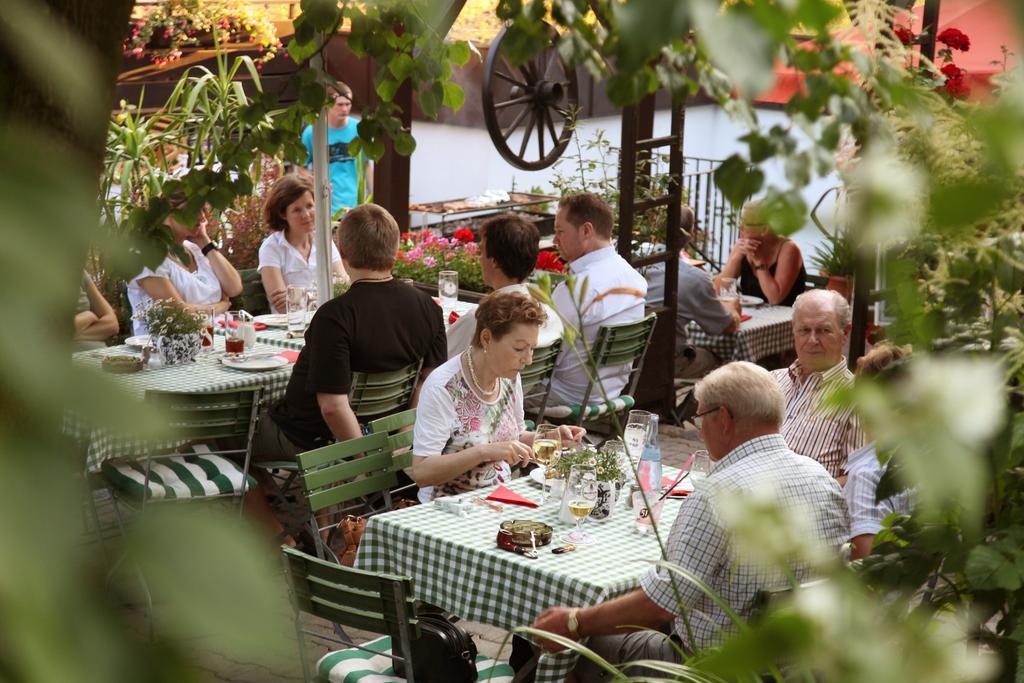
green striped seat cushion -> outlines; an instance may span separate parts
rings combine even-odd
[[[151,460],[147,500],[178,499],[198,498],[223,495],[240,495],[257,485],[251,476],[242,477],[241,467],[229,459],[212,453],[208,447],[202,444],[193,446],[193,455],[178,455]],[[132,499],[141,500],[146,479],[146,464],[144,460],[105,461],[102,466],[103,476],[110,485]]]
[[[396,683],[406,680],[395,675],[391,655],[391,636],[385,636],[361,645],[371,652],[353,648],[328,653],[319,660],[316,667],[319,679],[333,683]],[[476,659],[477,680],[482,682],[511,683],[514,677],[514,670],[507,664],[498,662],[479,654]]]
[[[611,412],[619,412],[632,409],[635,404],[633,397],[628,395],[622,395],[607,402],[592,403],[587,406],[583,421],[593,420]],[[583,406],[578,405],[555,405],[546,407],[544,415],[545,419],[549,418],[559,420],[578,420]]]

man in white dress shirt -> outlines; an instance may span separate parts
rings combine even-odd
[[[567,322],[581,332],[587,346],[593,345],[601,324],[639,321],[643,317],[647,284],[645,278],[617,253],[612,245],[614,217],[611,209],[603,199],[590,192],[562,197],[555,220],[555,244],[576,280],[575,295],[570,292],[566,283],[559,284],[552,296],[555,307]],[[582,401],[588,382],[587,374],[572,346],[565,345],[556,364],[549,404],[578,404]],[[602,369],[600,376],[608,399],[618,397],[627,382],[629,366]],[[588,283],[581,301],[578,301],[585,279]],[[591,400],[601,401],[600,393],[594,390]],[[575,345],[583,351],[578,339]]]
[[[478,255],[485,284],[499,292],[518,292],[525,296],[530,296],[526,281],[535,267],[539,250],[539,233],[535,225],[521,216],[513,213],[507,213],[488,219],[480,227],[480,239]],[[475,308],[462,315],[447,331],[448,357],[452,357],[468,349],[476,330]],[[537,347],[549,347],[561,336],[563,325],[556,312],[545,305],[547,319],[540,329]]]

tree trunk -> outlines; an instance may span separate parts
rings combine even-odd
[[[20,120],[48,130],[57,138],[65,142],[98,169],[102,162],[106,133],[107,119],[89,121],[77,130],[71,126],[66,114],[53,98],[53,86],[24,71],[10,53],[11,45],[0,43],[0,120]],[[93,85],[100,90],[102,101],[112,102],[117,73],[122,57],[121,44],[127,33],[134,0],[45,0],[53,22],[62,21],[77,36],[96,52],[102,76],[101,82]]]

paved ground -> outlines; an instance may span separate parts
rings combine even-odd
[[[281,640],[291,645],[281,649],[287,654],[274,656],[268,654],[265,662],[237,661],[216,652],[211,652],[206,639],[199,637],[183,645],[195,654],[195,661],[210,682],[256,683],[302,682],[302,671],[293,629],[289,628],[281,636]],[[665,464],[680,467],[691,451],[702,446],[696,430],[662,425],[659,432]],[[481,654],[507,660],[509,651],[507,646],[499,655],[499,650],[508,635],[504,630],[472,622],[460,622],[472,635]],[[311,664],[327,651],[327,647],[311,639],[307,639]],[[307,622],[309,628],[320,633],[330,633],[325,624]],[[366,633],[352,632],[353,637],[367,640],[375,636]],[[282,620],[286,624],[292,624],[290,617]],[[157,634],[161,632],[157,620]]]

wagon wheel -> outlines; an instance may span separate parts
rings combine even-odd
[[[494,145],[504,159],[517,168],[534,171],[548,167],[560,157],[572,136],[572,120],[578,101],[578,86],[575,70],[562,63],[555,46],[557,35],[551,27],[551,44],[523,65],[515,68],[501,50],[508,28],[502,30],[491,44],[485,64],[483,92],[483,108],[487,129]]]

